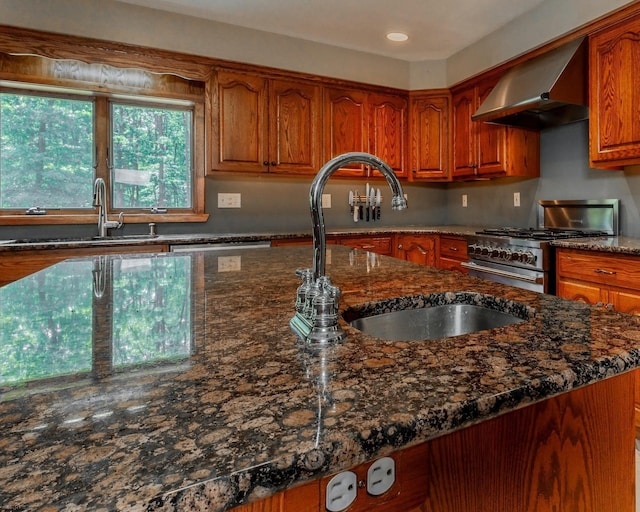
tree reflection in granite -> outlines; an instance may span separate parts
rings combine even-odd
[[[190,255],[141,257],[132,255],[106,258],[102,256],[65,261],[0,288],[0,386],[10,386],[73,375],[76,379],[83,376],[106,377],[118,369],[154,363],[182,360],[190,355],[192,347],[192,263]]]

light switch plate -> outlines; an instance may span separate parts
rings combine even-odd
[[[218,193],[218,208],[241,208],[241,193]]]

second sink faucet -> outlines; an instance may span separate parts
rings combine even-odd
[[[98,224],[98,236],[102,238],[107,236],[107,230],[121,228],[123,224],[123,212],[119,213],[118,221],[108,221],[106,198],[106,186],[103,178],[96,178],[93,189],[93,206],[99,208],[97,226]]]
[[[309,343],[326,343],[343,339],[345,334],[338,324],[338,304],[340,293],[339,288],[332,285],[329,277],[325,275],[326,269],[326,235],[322,205],[322,193],[329,178],[334,172],[350,163],[361,163],[378,169],[385,177],[393,193],[391,204],[392,209],[397,210],[405,209],[407,205],[401,184],[393,171],[384,161],[373,155],[361,152],[351,152],[337,156],[325,164],[318,172],[311,185],[309,197],[313,232],[313,267],[309,269],[301,269],[296,272],[304,281],[298,289],[296,301],[296,313],[290,322],[291,329],[300,338]]]

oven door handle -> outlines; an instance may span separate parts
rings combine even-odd
[[[474,270],[500,276],[528,282],[536,284],[541,284],[544,282],[542,277],[532,277],[512,272],[505,271],[483,266],[477,264],[473,262],[461,262],[461,266],[471,270]]]

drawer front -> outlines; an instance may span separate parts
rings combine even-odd
[[[383,237],[351,238],[341,238],[339,244],[367,251],[385,255],[390,255],[392,251],[391,236],[385,236]]]
[[[440,236],[440,256],[442,257],[463,260],[467,260],[467,242],[466,238],[462,237]]]
[[[622,255],[611,256],[587,252],[559,250],[557,254],[557,274],[561,277],[567,277],[605,285],[640,290],[640,259],[632,256]]]

